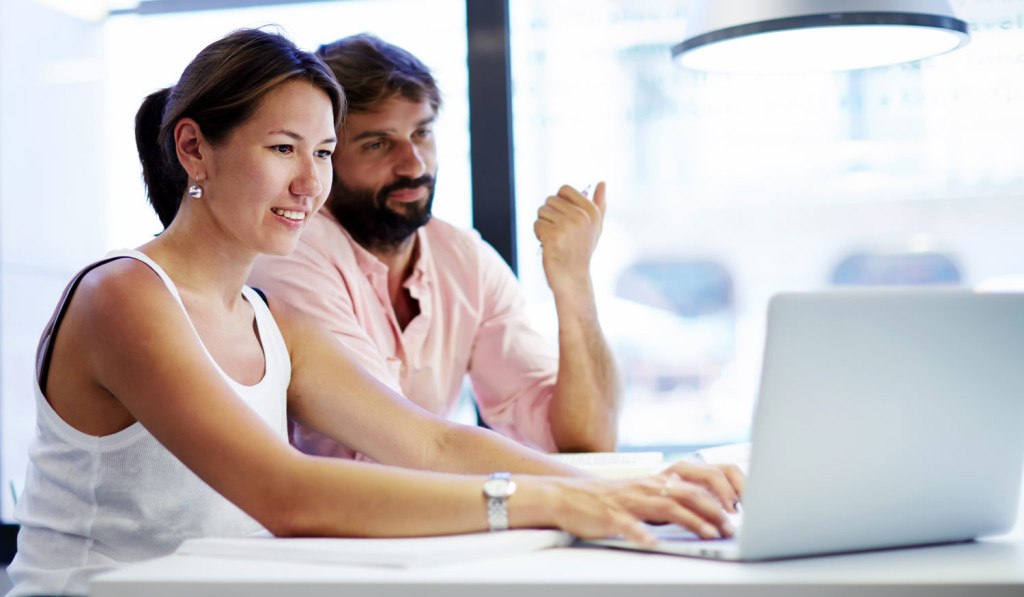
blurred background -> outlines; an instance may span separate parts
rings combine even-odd
[[[747,439],[757,386],[767,301],[774,292],[846,285],[935,285],[1024,289],[1024,48],[1024,0],[957,0],[951,4],[970,28],[971,43],[952,53],[904,65],[833,73],[774,75],[703,73],[673,63],[670,48],[681,40],[691,10],[688,0],[508,0],[516,263],[538,329],[555,331],[554,316],[532,227],[538,206],[562,184],[608,183],[608,214],[593,266],[601,320],[627,382],[619,436],[622,450],[661,450],[671,453]],[[162,229],[145,200],[133,139],[133,115],[145,94],[172,84],[196,51],[235,28],[275,23],[304,49],[364,30],[411,50],[436,72],[445,100],[437,129],[440,169],[434,213],[460,226],[476,226],[472,182],[466,0],[354,0],[307,2],[225,2],[0,0],[0,472],[4,484],[0,518],[9,521],[34,423],[33,362],[38,337],[70,275],[111,249],[140,245]],[[253,5],[210,10],[219,5]]]

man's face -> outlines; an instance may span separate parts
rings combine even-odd
[[[436,114],[428,101],[416,102],[396,96],[380,103],[374,111],[347,114],[340,145],[333,158],[334,186],[327,205],[331,212],[359,244],[371,250],[388,251],[397,247],[430,219],[437,165],[433,125]]]

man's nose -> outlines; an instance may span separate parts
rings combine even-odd
[[[419,148],[414,144],[410,142],[406,142],[401,145],[397,159],[395,173],[399,175],[413,179],[417,179],[426,173],[426,163]]]

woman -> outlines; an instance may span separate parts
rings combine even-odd
[[[331,158],[344,105],[343,95],[325,65],[278,34],[242,29],[210,45],[187,67],[177,85],[148,96],[136,117],[136,136],[149,195],[166,231],[136,250],[115,252],[73,280],[42,337],[37,362],[37,436],[30,450],[30,468],[17,512],[21,526],[18,555],[9,569],[17,594],[85,593],[87,579],[101,569],[172,552],[186,537],[245,535],[267,530],[279,536],[410,536],[469,532],[504,527],[558,527],[585,538],[617,534],[644,543],[654,539],[636,523],[642,519],[677,522],[707,537],[731,534],[723,509],[733,511],[742,480],[735,470],[679,466],[675,473],[634,481],[599,481],[489,432],[440,420],[397,396],[353,364],[331,334],[244,285],[256,255],[290,252],[309,217],[324,203],[332,181]],[[304,424],[393,467],[307,456],[288,446],[286,416]],[[513,497],[484,499],[484,472],[512,471],[518,488]]]

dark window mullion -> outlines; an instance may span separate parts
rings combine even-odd
[[[502,256],[513,270],[517,271],[515,224],[513,147],[512,132],[509,15],[508,0],[466,0],[470,127],[473,225]]]

